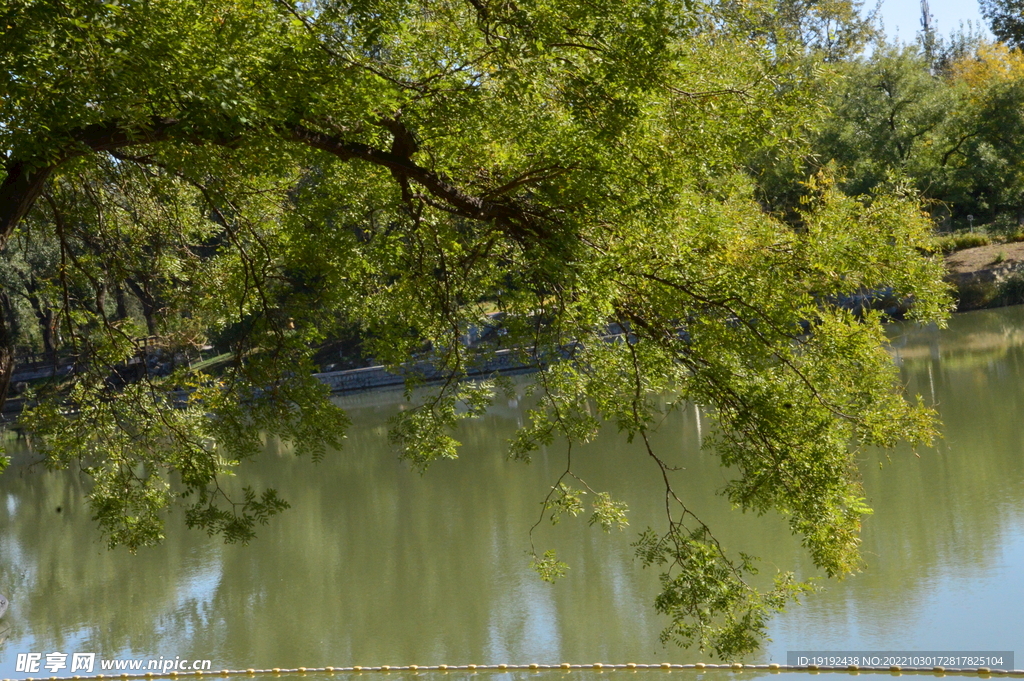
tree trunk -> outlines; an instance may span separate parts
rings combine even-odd
[[[15,364],[15,345],[17,336],[13,317],[9,317],[9,312],[13,312],[13,306],[7,291],[0,291],[0,306],[3,310],[0,314],[0,413],[5,405]]]
[[[50,359],[55,358],[56,348],[54,340],[55,322],[55,315],[53,309],[43,303],[34,292],[30,292],[26,296],[35,315],[40,328],[42,337],[44,354]]]
[[[33,274],[27,275],[19,270],[18,274],[24,289],[23,295],[32,309],[40,328],[43,342],[44,353],[49,360],[55,360],[56,356],[55,333],[56,320],[54,310],[41,299],[38,294],[41,288]]]
[[[115,285],[116,315],[116,320],[121,320],[126,319],[129,315],[127,310],[127,306],[124,289],[119,285]]]
[[[132,279],[126,279],[125,282],[135,295],[139,301],[142,308],[143,315],[146,321],[149,336],[157,336],[157,329],[155,315],[158,308],[157,302],[145,287],[141,286]]]
[[[38,317],[39,323],[41,328],[44,352],[48,360],[56,361],[56,351],[55,336],[56,318],[52,309],[47,308],[45,314]]]

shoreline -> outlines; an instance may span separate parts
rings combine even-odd
[[[1024,242],[1010,243],[995,243],[957,251],[946,256],[947,280],[955,289],[957,301],[953,314],[1024,304]],[[393,373],[382,365],[316,373],[316,377],[330,388],[332,396],[341,396],[399,390],[406,388],[406,374],[418,373],[424,386],[446,381],[428,362],[421,362],[410,366],[407,372]],[[515,358],[512,350],[496,351],[493,356],[468,373],[465,378],[477,379],[493,375],[516,375],[532,373],[539,369],[536,365],[525,364]],[[71,369],[70,365],[44,368],[28,365],[12,374],[12,383],[42,378],[67,375]],[[24,405],[22,398],[12,396],[5,403],[0,420],[9,422],[21,412]],[[1006,288],[1017,281],[1021,282],[1019,300],[1006,295]]]
[[[953,252],[946,256],[945,263],[947,271],[946,280],[955,287],[957,302],[956,312],[995,308],[1024,303],[1024,242],[994,243]]]

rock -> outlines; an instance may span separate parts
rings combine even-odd
[[[6,597],[0,594],[0,617],[2,617],[6,611],[8,607],[9,603]]]

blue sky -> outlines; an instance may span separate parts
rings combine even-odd
[[[881,13],[887,35],[893,39],[898,35],[905,42],[912,41],[920,29],[921,5],[919,0],[882,0]],[[981,17],[977,0],[929,0],[930,11],[936,23],[938,33],[945,36],[958,27],[960,22],[970,20],[984,27],[984,23]],[[864,0],[864,8],[869,11],[874,5],[874,0]]]

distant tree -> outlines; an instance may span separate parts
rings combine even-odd
[[[868,192],[886,181],[894,173],[920,179],[928,172],[936,140],[940,137],[950,115],[958,107],[957,92],[943,78],[932,73],[930,61],[914,46],[880,44],[874,49],[871,55],[844,63],[839,70],[843,78],[832,91],[830,103],[833,115],[822,127],[816,146],[824,159],[833,159],[841,165],[846,176],[845,188],[854,195]]]
[[[57,277],[59,254],[54,242],[37,231],[19,230],[12,238],[0,262],[0,280],[4,289],[14,300],[22,303],[20,307],[27,307],[38,328],[38,335],[43,353],[50,357],[54,356],[57,346],[57,311],[59,307],[54,295],[55,291],[49,277]],[[25,324],[19,320],[18,326],[24,328]]]
[[[981,11],[994,35],[1000,40],[1011,46],[1019,48],[1024,47],[1024,0],[979,0]]]
[[[947,201],[955,205],[960,215],[972,214],[980,221],[999,224],[1000,228],[1016,231],[1024,221],[1024,53],[1001,44],[980,44],[975,52],[952,63],[949,76],[952,86],[963,88],[963,95],[951,118],[942,147],[941,171],[934,176],[935,190],[942,193]]]
[[[955,225],[967,227],[966,215],[972,215],[980,224],[1000,222],[1013,230],[1024,216],[1024,117],[1024,63],[1021,52],[962,33],[940,46],[937,70],[921,51],[912,46],[880,45],[870,55],[840,65],[841,78],[830,93],[831,116],[819,127],[813,150],[820,162],[834,161],[842,168],[844,190],[854,194],[869,192],[896,179],[911,183],[931,204],[937,215],[949,216]]]

